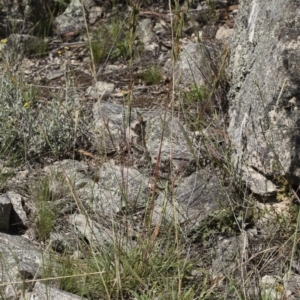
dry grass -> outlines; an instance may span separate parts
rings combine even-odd
[[[226,194],[226,206],[212,214],[191,231],[187,231],[177,223],[178,217],[175,212],[173,222],[152,226],[151,219],[157,194],[150,193],[139,229],[134,238],[126,235],[133,218],[130,214],[123,216],[123,226],[117,226],[121,219],[112,214],[105,224],[112,232],[111,243],[103,244],[100,240],[92,243],[75,232],[78,257],[72,256],[67,250],[59,254],[44,247],[52,263],[44,265],[44,279],[33,279],[51,283],[56,282],[60,288],[90,299],[189,299],[275,299],[272,295],[273,290],[267,289],[261,282],[264,275],[273,273],[272,268],[276,268],[276,275],[291,273],[293,261],[299,254],[299,210],[297,205],[290,203],[288,214],[259,209],[255,198],[250,195],[241,182],[230,161],[230,153],[223,128],[218,125],[226,126],[228,105],[225,100],[228,86],[225,70],[229,52],[226,48],[218,60],[210,59],[211,73],[206,86],[192,86],[190,90],[180,96],[180,111],[189,127],[198,131],[212,165],[226,180],[220,180],[220,185],[235,185],[236,195]],[[1,121],[0,128],[0,158],[7,165],[20,166],[45,161],[50,158],[57,160],[69,153],[75,153],[75,145],[88,138],[88,118],[78,113],[80,109],[68,94],[67,88],[47,103],[40,103],[39,93],[33,86],[27,85],[6,65],[2,76],[0,102]],[[45,177],[31,183],[30,195],[35,204],[34,224],[38,240],[46,245],[50,234],[58,223],[59,212],[54,205],[55,201],[64,198],[75,204],[75,208],[87,217],[95,217],[84,205],[77,196],[74,182],[65,173],[54,180],[60,182],[60,193],[54,194],[49,185],[53,178]],[[98,64],[114,56],[126,58],[131,72],[136,51],[135,36],[141,2],[131,0],[132,9],[127,21],[129,26],[128,33],[123,33],[122,45],[117,45],[120,23],[116,22],[116,28],[99,28],[99,35],[112,31],[112,43],[103,49],[101,42],[90,40],[88,44],[93,63],[93,75],[96,81]],[[240,242],[232,254],[235,258],[235,266],[224,266],[217,276],[211,268],[220,242],[239,236]],[[175,0],[175,7],[169,2],[170,13],[174,13],[172,28],[173,73],[178,53],[184,18],[179,2]],[[249,241],[248,229],[255,230],[255,224],[267,215],[271,215],[270,224],[271,232]],[[153,171],[152,192],[158,187],[160,160],[163,136],[162,132],[156,166]],[[168,102],[171,107],[165,108],[164,125],[168,108],[175,115],[175,96],[178,91],[172,81]],[[158,83],[160,78],[156,69],[150,69],[143,80],[152,84]],[[135,77],[131,73],[126,104],[130,107]],[[5,189],[8,175],[3,169],[0,175],[0,189]],[[284,189],[285,197],[294,190],[289,186]],[[281,285],[277,285],[279,299],[283,299]],[[191,140],[187,140],[193,153]],[[95,218],[98,223],[102,222],[102,218]],[[208,136],[207,129],[214,128]],[[297,192],[293,197],[298,201]],[[126,175],[126,165],[122,167]]]

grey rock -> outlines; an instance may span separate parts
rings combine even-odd
[[[90,8],[89,17],[89,23],[92,24],[93,24],[102,16],[103,12],[103,8],[98,6],[94,6]]]
[[[170,221],[178,220],[177,221],[182,224],[186,224],[187,229],[191,230],[201,221],[208,217],[210,213],[214,212],[220,208],[220,204],[225,202],[227,192],[224,187],[223,188],[215,176],[211,177],[206,171],[200,169],[200,171],[180,180],[173,194],[167,195],[163,193],[159,195],[155,203],[153,218],[152,222],[156,224],[162,219]]]
[[[287,299],[291,300],[295,300],[299,299],[300,293],[300,276],[297,274],[291,273],[293,274],[286,274],[283,279],[283,284],[284,288],[283,293],[286,298]],[[276,293],[277,288],[273,286],[274,293],[275,291]]]
[[[6,194],[10,200],[12,204],[13,209],[12,210],[10,224],[11,222],[11,226],[17,227],[19,228],[26,227],[26,224],[27,226],[29,220],[28,219],[26,213],[23,208],[22,202],[24,201],[21,195],[11,191],[8,191]]]
[[[113,72],[117,72],[123,69],[126,69],[127,67],[126,65],[120,64],[114,65],[116,64],[108,64],[110,65],[106,65],[104,70],[103,74],[112,74]],[[99,70],[100,73],[101,69],[101,67]]]
[[[86,163],[73,160],[64,160],[59,162],[58,162],[44,168],[44,173],[48,176],[49,180],[49,189],[52,195],[55,199],[55,205],[59,212],[61,216],[70,214],[76,211],[84,209],[82,207],[81,199],[78,199],[77,190],[85,187],[85,186],[89,187],[93,186],[94,181],[88,175],[88,166]],[[59,241],[56,242],[60,243]]]
[[[282,299],[283,290],[283,288],[281,292],[279,288],[278,290],[279,283],[280,283],[278,279],[273,276],[269,275],[266,275],[261,278],[262,293],[261,297],[265,297],[266,295],[271,299]],[[290,297],[286,299],[291,299]]]
[[[106,98],[114,91],[115,87],[113,83],[109,83],[101,81],[99,81],[94,85],[88,88],[86,92],[86,96],[97,99],[101,99],[102,100]]]
[[[12,204],[9,198],[6,194],[4,194],[0,196],[0,230],[7,231],[9,230],[10,225],[10,221],[12,206]]]
[[[108,162],[103,164],[97,174],[98,180],[97,182],[91,182],[81,189],[77,190],[77,194],[87,208],[90,209],[99,214],[103,214],[107,216],[125,211],[129,211],[133,210],[137,207],[144,207],[148,198],[148,189],[147,178],[133,168],[119,166]]]
[[[20,295],[22,290],[24,290],[24,287],[22,283],[23,280],[29,280],[33,279],[34,275],[36,274],[36,270],[34,266],[33,266],[29,263],[20,262],[19,264],[13,267],[9,270],[9,274],[10,278],[18,279],[17,280],[17,282],[11,281],[12,283],[8,282],[5,288],[5,293],[6,299],[11,300],[19,299],[19,295]],[[26,284],[25,286],[29,288],[30,284]]]
[[[137,35],[139,39],[140,39],[144,46],[144,50],[155,54],[157,53],[159,46],[157,42],[157,37],[152,30],[152,20],[150,19],[144,19],[138,22],[137,31]]]
[[[200,53],[201,51],[200,45],[197,43],[191,43],[184,46],[180,55],[178,63],[176,64],[175,73],[176,82],[180,83],[184,86],[193,85],[191,84],[198,83],[200,87],[200,85],[204,85],[204,79],[202,74],[199,68],[202,67],[202,61]]]
[[[79,214],[74,214],[69,217],[68,222],[73,226],[74,226],[76,230],[86,237],[89,242],[91,246],[100,246],[100,247],[106,244],[112,243],[112,232],[103,226],[96,222],[90,219],[87,215]]]
[[[92,6],[95,3],[91,0],[86,0],[81,2],[80,0],[72,0],[71,2],[63,14],[62,14],[55,19],[54,24],[56,28],[57,33],[63,35],[70,32],[76,32],[81,30],[84,29],[85,24],[84,20],[84,16],[83,9],[85,9],[89,10]]]
[[[232,35],[233,31],[233,29],[231,28],[229,28],[225,25],[219,27],[216,33],[216,39],[226,43],[227,41],[227,44],[229,40]]]
[[[145,118],[147,120],[145,132],[145,140],[147,149],[149,152],[153,166],[157,163],[158,159],[160,143],[161,143],[162,131],[163,133],[162,144],[160,156],[160,161],[159,165],[162,172],[167,174],[171,165],[175,172],[182,172],[191,165],[191,162],[195,162],[199,155],[199,146],[193,135],[185,126],[181,126],[180,120],[175,117],[173,118],[168,112],[164,123],[164,114],[156,111],[156,114]],[[191,148],[189,145],[190,142]]]
[[[43,283],[39,282],[37,282],[34,287],[30,300],[58,300],[56,299],[65,300],[72,300],[87,299],[83,297],[82,297],[66,292],[55,287],[52,287]]]
[[[300,33],[300,21],[299,17],[300,9],[298,1],[293,0],[263,1],[252,0],[254,1],[242,1],[239,6],[239,14],[236,21],[232,44],[232,54],[231,58],[232,78],[231,88],[228,96],[230,103],[230,123],[228,131],[234,150],[233,159],[237,169],[253,192],[262,195],[269,195],[278,192],[273,180],[277,175],[283,176],[296,184],[300,179],[299,138],[300,131],[299,126],[300,115],[299,110],[300,80],[300,71],[298,64],[300,57],[298,37]]]
[[[96,181],[87,175],[87,166],[85,163],[71,160],[65,160],[44,168],[44,171],[51,175],[50,189],[52,193],[56,193],[65,199],[65,204],[71,201],[76,203],[76,208],[83,213],[85,209],[89,209],[98,214],[103,214],[107,216],[111,216],[111,212],[116,213],[138,206],[144,206],[148,196],[148,185],[147,178],[140,173],[136,169],[130,168],[123,168],[122,166],[114,165],[113,161],[105,163],[92,175],[98,179]],[[76,196],[76,202],[74,199],[74,192]]]
[[[66,196],[71,194],[71,189],[73,188],[76,190],[83,187],[92,180],[87,176],[88,167],[86,163],[73,160],[69,160],[67,159],[46,167],[44,169],[45,173],[49,175],[50,181],[50,191],[55,195],[59,195],[61,198],[63,194]]]
[[[67,237],[60,233],[55,232],[51,232],[50,234],[49,241],[50,239],[51,248],[58,253],[66,253],[66,249],[68,246],[68,241]]]
[[[215,45],[206,45],[198,43],[188,43],[182,47],[182,50],[179,56],[179,59],[175,66],[175,79],[177,84],[182,88],[183,87],[195,86],[200,87],[205,85],[207,81],[209,81],[213,74],[211,66],[211,61],[210,57],[216,56],[219,51],[218,47]]]
[[[145,145],[139,144],[143,149],[142,151],[147,151],[151,157],[151,161],[154,167],[157,162],[158,156],[158,151],[163,130],[162,148],[160,158],[160,170],[167,174],[170,166],[179,172],[191,167],[191,165],[199,155],[199,146],[193,135],[185,126],[181,126],[180,119],[173,117],[168,112],[164,123],[164,113],[160,110],[147,112],[140,110],[134,108],[130,109],[126,106],[98,101],[94,106],[93,111],[95,130],[95,147],[104,151],[108,154],[112,154],[132,145],[137,146],[136,139],[143,140]],[[188,145],[191,144],[193,149]]]
[[[99,101],[96,102],[93,108],[93,115],[95,128],[94,133],[95,131],[95,148],[100,149],[108,154],[118,152],[123,145],[131,142],[132,137],[136,136],[133,130],[128,130],[129,124],[134,125],[137,118],[137,113],[135,109],[131,110],[126,106]]]
[[[5,288],[5,299],[8,300],[12,300],[19,299],[19,289],[17,284],[7,284]]]
[[[48,256],[44,252],[44,254],[35,246],[22,236],[13,236],[0,232],[0,245],[1,261],[0,276],[3,283],[9,283],[17,281],[21,281],[24,279],[40,278],[42,271]],[[22,290],[22,283],[7,287],[6,292],[8,295],[11,295],[11,287],[17,292]],[[0,290],[6,291],[1,286]]]
[[[65,72],[62,70],[55,70],[57,71],[52,71],[47,74],[47,79],[51,80],[56,79],[64,75]]]
[[[229,274],[236,269],[240,262],[242,257],[243,241],[241,235],[236,237],[232,237],[223,239],[217,243],[212,251],[212,255],[213,259],[211,267],[212,274],[214,278],[219,277]]]

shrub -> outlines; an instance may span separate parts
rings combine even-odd
[[[17,154],[18,158],[27,159],[38,159],[44,156],[60,156],[73,147],[75,142],[78,131],[83,123],[75,124],[75,114],[78,109],[75,104],[71,96],[66,96],[64,101],[60,100],[64,95],[57,95],[46,102],[39,100],[39,92],[34,86],[24,83],[21,77],[15,77],[11,72],[6,72],[2,77],[0,85],[0,116],[1,120],[0,127],[0,148],[1,152],[0,157],[7,159],[7,151]]]
[[[154,66],[148,66],[146,70],[140,74],[140,78],[147,84],[156,84],[160,83],[161,79],[162,79],[162,75],[161,71],[158,67]]]

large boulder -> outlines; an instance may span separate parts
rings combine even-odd
[[[161,193],[156,200],[152,220],[153,224],[157,224],[164,219],[170,222],[176,221],[191,231],[197,227],[199,223],[209,217],[209,215],[218,211],[221,207],[221,202],[224,206],[228,190],[222,186],[216,176],[212,176],[204,170],[200,171],[189,176],[190,177],[183,178],[176,183],[178,186],[173,191]]]
[[[299,0],[267,0],[263,1],[253,0],[245,0],[240,3],[238,15],[231,47],[232,51],[231,61],[232,77],[232,85],[229,93],[230,109],[230,117],[229,134],[234,150],[233,158],[235,165],[253,192],[262,195],[275,194],[278,188],[278,184],[283,178],[298,185],[300,174],[300,129],[299,125],[300,119],[299,103],[300,99],[300,45],[299,41],[300,29],[300,11]]]
[[[85,28],[85,14],[83,10],[86,9],[88,10],[93,6],[94,2],[93,0],[86,0],[82,1],[78,0],[72,0],[71,2],[63,14],[60,15],[55,19],[54,24],[56,28],[57,33],[63,35],[69,34],[73,32],[75,33]]]
[[[1,280],[0,292],[4,299],[19,299],[17,296],[23,289],[29,287],[30,283],[22,283],[23,280],[30,280],[34,278],[39,279],[42,275],[43,269],[49,267],[48,263],[49,261],[48,255],[42,252],[38,247],[34,245],[24,237],[15,235],[10,235],[0,232],[0,242],[1,264],[0,272]]]

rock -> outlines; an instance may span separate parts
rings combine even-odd
[[[279,216],[284,219],[288,220],[293,218],[291,211],[290,203],[287,201],[282,201],[278,203],[269,204],[269,203],[264,204],[262,203],[257,203],[257,207],[260,211],[260,215],[255,225],[259,231],[261,237],[265,237],[266,238],[271,235],[274,234],[274,227],[276,227],[278,223],[278,216]]]
[[[112,237],[112,232],[103,226],[96,222],[90,219],[87,215],[79,214],[74,214],[69,217],[68,221],[71,225],[75,227],[77,231],[81,233],[88,241],[91,246],[100,247],[100,248],[104,245],[105,245],[109,244],[113,242]]]
[[[205,85],[208,79],[209,81],[212,75],[213,75],[211,67],[211,57],[217,56],[218,49],[217,45],[211,46],[198,43],[188,43],[182,47],[182,50],[179,56],[179,59],[175,66],[175,77],[176,83],[183,87],[197,86],[198,88]]]
[[[137,31],[137,35],[140,40],[143,44],[145,52],[154,53],[152,54],[157,54],[159,49],[159,46],[157,42],[157,37],[152,30],[152,20],[150,19],[144,19],[140,21],[139,21],[137,26],[138,30]]]
[[[6,286],[5,291],[6,299],[10,299],[12,300],[19,299],[19,296],[22,290],[26,285],[28,288],[32,285],[27,283],[24,287],[21,280],[31,280],[33,279],[35,274],[36,274],[36,268],[29,263],[20,262],[22,263],[20,263],[9,270],[9,274],[10,278],[15,278],[20,282],[16,282],[10,283]]]
[[[74,195],[70,189],[73,188],[78,198],[76,202],[76,208],[82,211],[87,209],[101,215],[105,215],[111,217],[111,212],[118,213],[127,209],[131,209],[137,206],[145,206],[148,195],[148,179],[138,171],[136,169],[119,166],[109,162],[103,164],[100,169],[95,171],[94,178],[91,178],[85,174],[87,167],[85,163],[71,160],[65,160],[43,169],[49,174],[51,174],[50,189],[51,192],[65,198],[65,206],[70,200],[74,201]],[[55,173],[57,179],[55,179]],[[81,202],[84,207],[81,206]]]
[[[57,33],[61,35],[65,35],[72,32],[78,32],[83,29],[84,29],[85,23],[84,18],[83,9],[87,9],[88,10],[92,7],[94,3],[93,0],[84,0],[81,4],[81,0],[72,0],[68,7],[67,8],[64,13],[57,17],[54,22],[54,25],[56,28]],[[95,20],[92,21],[95,22]]]
[[[111,217],[111,213],[115,214],[133,211],[138,207],[144,207],[148,199],[148,181],[146,177],[133,168],[119,166],[108,162],[103,164],[97,174],[94,175],[97,177],[97,182],[92,182],[81,189],[77,190],[77,194],[88,209],[92,209],[95,213]]]
[[[298,274],[294,274],[290,275],[291,274],[286,274],[283,279],[283,287],[281,283],[281,281],[274,289],[274,285],[273,288],[273,293],[277,292],[278,295],[279,293],[278,289],[278,285],[282,288],[281,294],[283,294],[286,298],[287,299],[291,300],[295,300],[299,299],[300,295],[300,277]]]
[[[191,230],[201,221],[208,217],[210,213],[214,212],[220,208],[219,203],[222,203],[226,197],[226,191],[215,176],[211,177],[208,173],[201,169],[198,173],[195,173],[188,177],[180,180],[173,194],[168,195],[160,194],[155,202],[155,206],[152,223],[157,224],[161,218],[171,221],[178,220],[179,223],[184,224]],[[176,213],[176,218],[173,214]]]
[[[185,126],[181,126],[179,118],[173,117],[168,113],[166,117],[165,123],[163,122],[164,114],[159,112],[159,111],[152,115],[145,116],[146,123],[145,136],[146,147],[151,157],[151,161],[154,168],[157,162],[159,153],[158,152],[162,134],[163,133],[162,144],[159,167],[163,173],[169,173],[170,165],[174,170],[176,172],[182,172],[191,167],[191,163],[199,156],[199,147],[192,134]],[[191,143],[193,149],[190,148],[189,143]],[[191,174],[191,170],[187,173]],[[196,169],[192,168],[193,172]]]
[[[100,81],[93,86],[89,87],[88,88],[86,91],[86,96],[93,98],[98,100],[98,99],[102,100],[108,98],[109,95],[114,92],[115,86],[113,83],[109,83]]]
[[[300,181],[300,142],[299,138],[300,132],[299,124],[300,118],[299,108],[300,84],[300,70],[298,65],[300,58],[300,45],[298,39],[300,32],[300,22],[299,18],[300,8],[299,3],[294,0],[278,0],[275,5],[273,1],[269,0],[261,2],[255,0],[241,2],[233,36],[231,60],[232,76],[231,88],[228,96],[230,104],[230,123],[228,131],[234,149],[233,158],[235,166],[253,192],[262,195],[270,195],[277,192],[275,181],[278,176],[283,177],[298,185]]]
[[[137,114],[135,109],[130,110],[127,106],[115,104],[104,102],[100,100],[94,105],[93,110],[93,114],[95,129],[95,148],[103,150],[107,154],[111,154],[116,152],[120,150],[121,146],[125,144],[130,143],[132,137],[136,136],[133,130],[128,131],[129,124],[134,125],[137,118]]]
[[[51,71],[47,74],[46,78],[47,76],[47,79],[51,80],[56,79],[63,76],[65,72],[64,70],[53,70],[55,71]]]
[[[30,300],[58,300],[56,299],[65,300],[75,300],[86,299],[86,298],[75,295],[50,286],[40,282],[37,282],[34,287]]]
[[[25,201],[23,200],[21,195],[11,191],[8,191],[6,194],[10,200],[12,204],[12,209],[11,218],[10,222],[12,227],[13,227],[25,230],[28,224],[28,219],[26,213],[23,208],[23,204],[21,204]]]
[[[41,252],[37,247],[32,244],[26,239],[21,236],[14,235],[13,236],[0,232],[0,251],[2,258],[2,266],[0,269],[0,275],[2,283],[9,283],[26,279],[40,278],[43,268],[46,267],[45,263],[48,258],[47,254]],[[15,293],[21,292],[24,287],[22,283],[18,284],[20,283],[7,286],[6,291],[7,295],[12,295],[11,288],[13,288]],[[4,288],[0,287],[0,292]],[[27,285],[25,284],[25,290]]]
[[[278,281],[274,276],[266,275],[261,278],[262,292],[261,298],[262,297],[266,297],[266,296],[271,299],[282,299],[283,289],[284,289],[283,285],[280,289],[280,285],[281,285]]]
[[[55,195],[60,195],[60,197],[63,195],[70,194],[71,184],[76,190],[83,187],[90,182],[91,178],[88,178],[87,173],[88,167],[86,163],[74,160],[70,160],[66,159],[48,166],[44,168],[45,173],[49,175],[50,181],[49,186],[50,184],[50,191]]]
[[[136,146],[142,148],[141,151],[146,151],[150,154],[153,167],[155,167],[158,157],[158,152],[162,131],[163,131],[162,149],[160,159],[160,170],[167,174],[171,164],[176,172],[183,171],[187,171],[189,175],[195,169],[192,165],[199,154],[199,146],[194,140],[192,133],[185,127],[180,125],[180,120],[168,113],[166,117],[166,123],[163,122],[164,114],[161,110],[147,112],[133,108],[131,110],[126,106],[99,101],[94,106],[93,111],[95,130],[95,147],[98,149],[104,149],[107,154],[114,154],[125,147]],[[170,164],[170,152],[172,148],[172,158]],[[193,151],[189,146],[189,141],[193,147]],[[139,145],[134,141],[140,140]]]
[[[90,8],[89,17],[89,23],[92,24],[93,24],[102,16],[103,12],[103,8],[98,6],[93,6]]]
[[[60,253],[65,253],[69,243],[68,238],[63,234],[62,234],[55,232],[51,232],[50,235],[49,239],[50,241],[51,247],[55,252]]]
[[[9,230],[10,225],[10,221],[12,206],[12,204],[10,200],[6,194],[4,194],[0,196],[0,230],[7,231]]]
[[[112,64],[106,65],[104,70],[103,73],[104,74],[111,74],[115,72],[119,72],[123,69],[126,69],[127,67],[128,66],[119,63],[119,64],[116,65]],[[101,73],[99,72],[103,70],[100,67],[100,70],[98,73]]]
[[[212,274],[214,278],[222,277],[227,275],[225,274],[231,274],[237,267],[242,258],[241,253],[241,249],[243,249],[243,240],[241,236],[236,237],[224,238],[213,247],[212,254],[213,259],[211,267]]]
[[[225,26],[220,26],[217,31],[216,33],[216,37],[214,37],[218,40],[222,41],[223,42],[227,42],[227,44],[229,40],[232,35],[233,31],[233,29],[232,28],[228,28],[228,26],[224,25]]]

